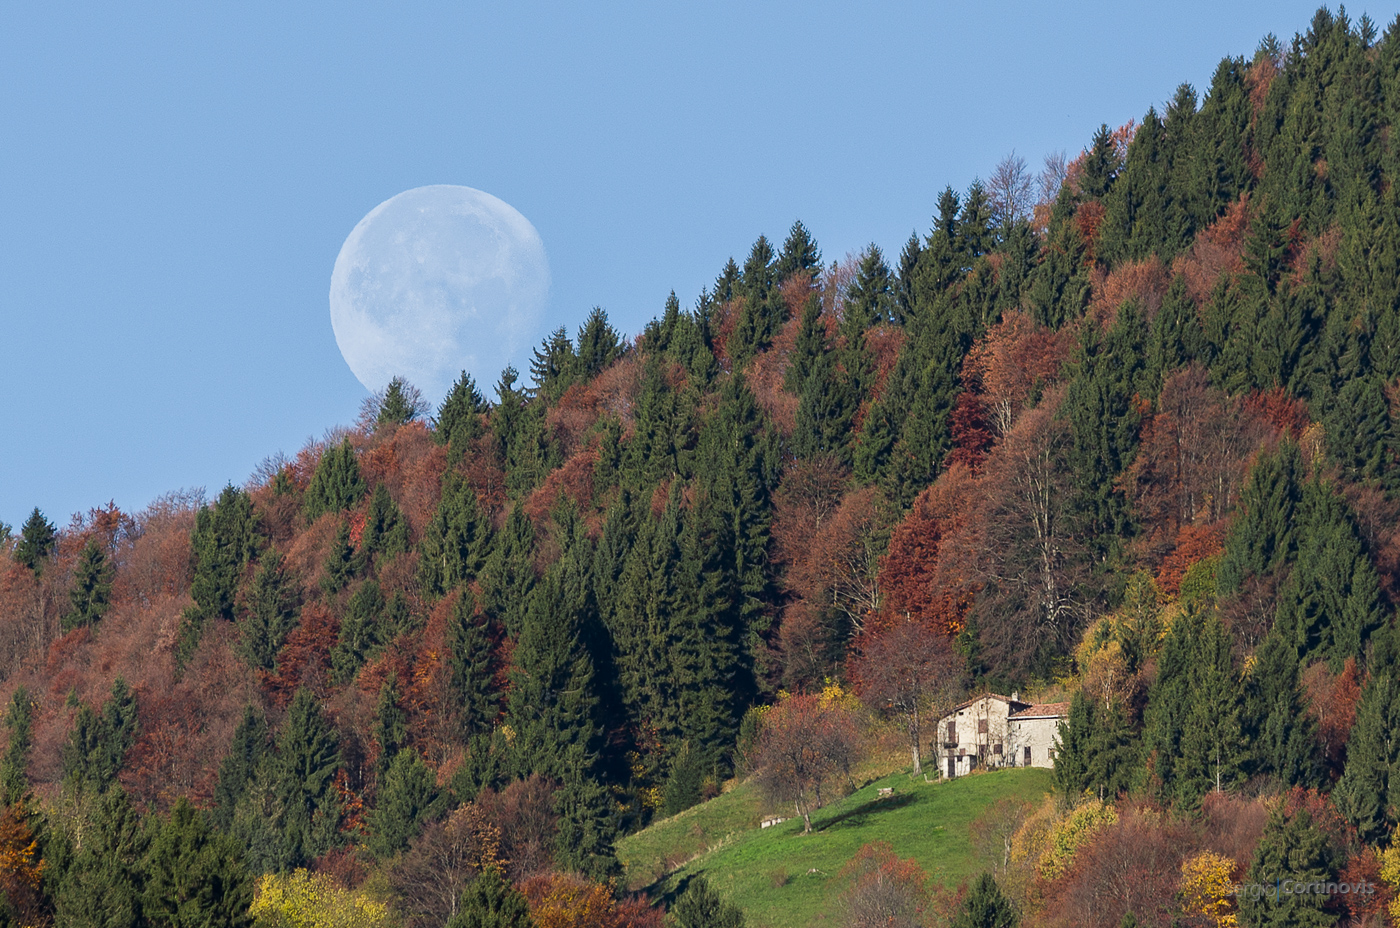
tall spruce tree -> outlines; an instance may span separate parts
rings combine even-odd
[[[339,512],[353,508],[360,503],[368,489],[362,475],[355,450],[346,436],[338,445],[332,445],[324,451],[310,480],[303,501],[303,511],[308,521],[313,521],[328,512]]]
[[[379,859],[385,859],[407,848],[410,841],[418,835],[423,825],[441,812],[446,798],[436,787],[436,776],[414,749],[405,749],[395,755],[381,783],[375,807],[369,812],[370,848]]]
[[[245,707],[243,715],[236,729],[228,752],[221,763],[214,795],[215,806],[210,816],[217,826],[226,830],[232,825],[235,808],[248,790],[260,765],[270,754],[269,730],[264,715],[250,704]]]
[[[298,615],[297,593],[285,574],[283,556],[273,548],[262,554],[251,586],[244,601],[244,613],[239,622],[239,639],[235,650],[250,667],[272,673],[276,666],[276,658],[289,632],[296,626]]]
[[[7,806],[19,803],[29,791],[28,763],[33,743],[33,721],[34,703],[28,688],[21,684],[13,692],[3,721],[9,732],[8,743],[4,754],[0,758],[0,802]]]
[[[798,219],[791,227],[773,267],[775,279],[780,285],[795,273],[815,274],[820,271],[822,264],[820,251],[815,240],[802,222]]]
[[[193,575],[191,585],[197,619],[233,619],[236,592],[245,567],[256,557],[262,543],[259,521],[248,493],[227,485],[213,506],[199,510],[191,538]]]
[[[534,928],[535,923],[530,917],[528,904],[523,894],[510,883],[498,867],[488,867],[472,880],[462,893],[456,913],[447,923],[446,928]]]
[[[443,401],[434,423],[434,438],[440,444],[447,444],[456,454],[461,454],[469,443],[484,432],[483,416],[489,408],[471,375],[463,371]]]
[[[1317,749],[1317,728],[1313,716],[1306,711],[1306,700],[1300,684],[1300,667],[1297,648],[1283,630],[1275,626],[1256,649],[1252,666],[1246,678],[1242,716],[1247,737],[1250,743],[1250,767],[1254,773],[1272,776],[1285,785],[1311,787],[1321,783],[1321,767]]]
[[[1315,822],[1307,808],[1291,810],[1281,801],[1272,810],[1260,841],[1254,852],[1244,883],[1278,887],[1285,881],[1292,881],[1299,889],[1292,892],[1277,891],[1271,894],[1244,894],[1240,901],[1240,913],[1249,925],[1261,928],[1282,928],[1294,926],[1327,926],[1337,923],[1337,914],[1327,910],[1329,896],[1323,892],[1301,891],[1304,884],[1336,882],[1341,861],[1324,832]]]
[[[1357,707],[1356,720],[1348,742],[1346,766],[1333,794],[1338,810],[1357,830],[1362,839],[1373,845],[1386,840],[1400,822],[1400,724],[1400,635],[1392,619],[1378,633],[1368,662],[1369,676]]]
[[[376,486],[369,505],[361,538],[360,549],[362,556],[366,558],[373,556],[390,557],[407,551],[410,543],[408,522],[398,505],[392,499],[385,484],[381,482]]]
[[[98,797],[83,833],[81,843],[62,873],[53,881],[54,923],[77,928],[142,928],[150,924],[141,902],[146,882],[144,860],[150,842],[149,831],[123,791],[116,787]]]
[[[169,817],[154,830],[142,862],[144,881],[141,897],[142,914],[148,924],[157,928],[185,928],[190,925],[241,928],[254,924],[249,910],[253,900],[254,881],[243,860],[242,849],[229,836],[211,829],[202,814],[182,796],[172,809]]]
[[[495,662],[485,614],[477,615],[475,599],[469,591],[463,590],[454,603],[447,630],[447,645],[450,670],[450,684],[464,740],[487,734],[493,729],[499,714],[499,696],[495,684]]]
[[[15,561],[36,573],[41,573],[44,562],[55,548],[57,537],[56,527],[46,519],[38,507],[35,507],[22,527],[20,537],[13,551]]]
[[[973,885],[962,905],[951,921],[951,928],[1015,928],[1019,921],[1013,906],[1003,893],[990,873],[984,872]]]
[[[724,900],[703,876],[697,875],[690,878],[668,915],[671,928],[742,928],[746,925],[742,909]]]
[[[284,816],[282,836],[284,858],[296,865],[312,859],[332,848],[337,840],[341,811],[333,780],[341,761],[338,737],[324,716],[315,696],[309,689],[299,688],[293,697],[277,741],[276,760],[277,794]]]
[[[101,620],[110,606],[114,567],[95,538],[90,538],[84,546],[74,569],[73,583],[69,591],[71,608],[63,616],[63,627],[65,631],[81,627],[91,627]]]
[[[371,657],[383,643],[381,622],[387,604],[379,584],[372,579],[364,581],[349,601],[342,619],[337,640],[330,653],[332,676],[337,682],[348,682],[354,677],[367,658]]]

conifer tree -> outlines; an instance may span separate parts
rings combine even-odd
[[[405,749],[395,755],[381,784],[375,808],[369,813],[370,847],[377,857],[384,859],[406,848],[411,840],[418,835],[424,823],[441,812],[444,798],[437,788],[435,775],[415,750]]]
[[[471,375],[463,371],[443,401],[435,420],[434,437],[438,443],[448,445],[457,453],[461,453],[470,442],[484,432],[482,418],[489,408]]]
[[[584,769],[577,767],[565,774],[562,786],[554,796],[555,811],[559,816],[554,858],[560,870],[580,873],[592,881],[600,882],[616,876],[620,868],[613,849],[616,826],[610,810],[610,800],[606,789]]]
[[[324,513],[344,511],[355,507],[360,503],[368,489],[362,476],[355,450],[347,437],[338,445],[333,445],[325,450],[310,480],[303,501],[303,511],[308,521],[314,521]]]
[[[1339,672],[1347,657],[1362,659],[1365,644],[1382,620],[1380,581],[1356,529],[1344,498],[1319,474],[1315,474],[1304,486],[1297,513],[1296,566],[1279,592],[1276,625],[1304,662],[1316,657],[1327,659],[1334,672]]]
[[[1079,691],[1073,697],[1068,718],[1060,726],[1054,769],[1056,786],[1072,801],[1086,794],[1096,795],[1100,800],[1112,800],[1129,788],[1139,760],[1137,739],[1121,706],[1115,703],[1102,707]]]
[[[621,339],[609,322],[606,312],[601,307],[594,307],[579,330],[577,340],[577,375],[584,382],[590,380],[613,362],[622,352]]]
[[[744,928],[746,923],[741,909],[725,900],[712,888],[704,877],[696,875],[688,880],[685,888],[668,914],[668,925],[672,928]]]
[[[820,270],[822,261],[820,251],[815,240],[802,222],[798,219],[791,227],[773,267],[775,280],[780,285],[792,275],[800,272],[812,274]]]
[[[229,750],[220,765],[219,776],[214,795],[214,808],[211,814],[215,825],[227,830],[232,824],[235,809],[248,790],[260,765],[270,754],[269,733],[265,717],[250,704],[245,709],[239,724],[235,730]]]
[[[1306,712],[1305,698],[1300,686],[1298,653],[1296,648],[1278,625],[1266,635],[1256,652],[1245,685],[1242,719],[1250,744],[1251,767],[1254,772],[1274,776],[1285,785],[1310,787],[1318,784],[1321,778],[1320,759],[1317,755],[1316,724],[1312,716]]]
[[[295,864],[314,858],[330,848],[336,839],[340,808],[332,782],[341,760],[337,735],[325,718],[314,695],[309,689],[301,688],[294,695],[277,742],[277,783],[278,797],[285,812],[283,839],[286,859]]]
[[[869,327],[890,319],[893,300],[891,272],[879,247],[872,242],[861,252],[856,274],[844,295],[844,309],[842,331],[848,341],[856,341]]]
[[[347,682],[353,678],[368,657],[372,655],[382,643],[380,623],[386,604],[379,584],[373,580],[366,580],[350,599],[341,622],[338,639],[330,654],[332,677],[338,682]]]
[[[253,900],[253,879],[242,858],[242,849],[228,836],[210,829],[203,815],[182,796],[171,810],[170,817],[155,830],[143,859],[144,885],[141,897],[142,913],[148,924],[161,928],[184,928],[191,925],[212,926],[251,926],[249,910]]]
[[[463,737],[468,739],[490,733],[499,715],[499,699],[494,680],[494,658],[484,616],[477,617],[475,600],[469,591],[463,590],[454,605],[447,629],[448,658],[451,670],[450,685],[455,698]]]
[[[190,592],[194,600],[197,620],[219,618],[231,621],[234,617],[235,594],[244,569],[257,555],[262,541],[257,517],[248,494],[229,485],[221,492],[214,506],[200,509],[191,538],[193,575]]]
[[[117,677],[113,684],[110,695],[100,714],[85,704],[80,706],[70,738],[63,751],[64,778],[79,788],[101,794],[114,782],[125,761],[126,754],[135,742],[138,731],[137,710],[135,696],[123,678]]]
[[[456,914],[448,922],[445,928],[534,928],[526,899],[504,876],[498,867],[487,867],[463,891]]]
[[[16,562],[26,567],[37,574],[42,572],[43,562],[53,552],[57,538],[56,527],[47,520],[36,506],[21,528],[20,538],[12,552]]]
[[[822,320],[820,300],[814,296],[804,303],[795,344],[789,355],[788,367],[785,372],[784,386],[788,391],[801,396],[810,374],[819,358],[829,350],[825,326]]]
[[[1102,198],[1108,193],[1117,177],[1121,164],[1112,135],[1106,124],[1102,124],[1095,133],[1090,147],[1087,152],[1080,181],[1081,188],[1084,196],[1095,199]]]
[[[69,592],[71,608],[63,617],[63,627],[66,632],[76,628],[94,626],[102,617],[110,606],[112,582],[114,568],[96,539],[90,538],[84,546],[74,569],[73,584]]]
[[[593,608],[586,569],[577,556],[564,556],[531,593],[523,625],[513,653],[510,676],[511,687],[506,720],[515,735],[516,770],[521,776],[533,773],[556,777],[591,769],[596,760],[597,742],[600,732],[596,716],[598,700],[594,688],[594,664],[582,638],[585,623]]]
[[[756,354],[767,347],[785,319],[785,305],[777,288],[778,283],[774,270],[774,253],[766,237],[761,235],[754,245],[745,263],[736,291],[744,300],[737,322],[727,344],[727,350],[734,370],[739,370]]]
[[[443,477],[441,501],[421,541],[420,581],[425,592],[432,597],[441,596],[454,587],[473,579],[481,572],[490,549],[490,527],[488,518],[481,508],[475,489],[455,472],[450,471]]]
[[[1300,451],[1296,442],[1287,438],[1281,441],[1273,453],[1260,455],[1245,482],[1236,516],[1227,537],[1218,575],[1219,588],[1223,594],[1238,590],[1247,578],[1275,570],[1292,559],[1296,550],[1295,513],[1302,496],[1303,468]]]
[[[913,277],[919,263],[922,247],[920,240],[916,232],[912,232],[902,250],[892,285],[893,306],[892,321],[898,325],[907,325],[913,316],[914,308],[914,286]]]
[[[396,376],[390,380],[378,405],[375,421],[376,426],[391,425],[395,426],[407,424],[420,416],[420,405],[423,401],[417,389],[408,384],[404,378]]]
[[[484,607],[488,614],[501,623],[510,637],[518,637],[523,627],[529,595],[536,581],[533,565],[535,542],[535,526],[519,505],[512,508],[501,531],[493,544],[481,577]]]
[[[407,715],[399,704],[402,698],[396,673],[391,672],[381,685],[377,699],[372,735],[379,748],[379,754],[375,766],[375,774],[381,781],[397,755],[404,749],[408,742]]]
[[[276,657],[289,633],[296,625],[298,612],[295,591],[285,574],[283,556],[274,549],[269,549],[261,558],[250,589],[244,603],[245,612],[239,623],[240,636],[235,650],[251,668],[272,672],[276,665]]]
[[[530,372],[534,382],[534,394],[550,401],[556,400],[574,381],[577,375],[577,355],[565,329],[561,326],[553,331],[534,352],[530,365]]]
[[[1400,650],[1396,628],[1392,619],[1377,636],[1369,662],[1370,676],[1362,692],[1348,746],[1346,766],[1333,794],[1338,809],[1367,843],[1375,844],[1386,840],[1397,825],[1397,812],[1400,808],[1400,669]]]
[[[984,872],[973,885],[961,907],[950,922],[951,928],[1014,928],[1018,923],[1018,918],[1010,902],[1004,895],[990,873]]]
[[[0,759],[0,804],[12,805],[22,800],[29,791],[28,763],[33,741],[32,729],[34,705],[29,690],[21,683],[13,692],[3,721],[10,732],[5,754]]]
[[[79,847],[53,889],[55,924],[83,928],[142,928],[149,924],[142,907],[142,897],[145,886],[144,860],[149,842],[148,831],[123,790],[119,788],[106,791],[97,800]]]
[[[385,484],[378,483],[371,498],[360,543],[362,557],[376,556],[387,557],[406,552],[409,547],[409,525],[399,507],[392,499]]]
[[[1255,850],[1244,883],[1275,887],[1290,880],[1297,884],[1337,882],[1340,861],[1323,830],[1319,828],[1306,808],[1290,811],[1284,803],[1278,803],[1271,812],[1262,837]],[[1336,916],[1325,910],[1329,896],[1319,892],[1280,892],[1272,894],[1244,894],[1240,900],[1240,913],[1249,925],[1271,928],[1289,926],[1324,926],[1336,923]]]
[[[342,519],[323,564],[324,573],[321,578],[320,585],[327,594],[334,594],[345,588],[357,572],[358,562],[352,543],[349,522]]]

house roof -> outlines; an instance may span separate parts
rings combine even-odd
[[[1009,716],[1010,719],[1063,718],[1068,716],[1071,703],[1066,702],[1060,703],[1034,704]]]
[[[1016,707],[1031,707],[1032,704],[995,693],[985,693],[960,703],[943,715],[943,719],[984,699],[991,699],[1001,701],[1008,705],[1008,710],[1014,712],[1019,711]]]

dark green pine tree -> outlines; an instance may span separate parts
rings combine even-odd
[[[911,236],[903,247],[892,285],[893,306],[892,321],[898,325],[906,325],[912,317],[914,310],[914,286],[913,277],[919,262],[922,248],[917,232],[911,232]]]
[[[596,882],[602,882],[618,875],[620,867],[616,858],[613,844],[617,830],[607,789],[579,765],[565,773],[561,788],[554,794],[554,808],[559,820],[554,857],[556,865],[562,871],[579,873]]]
[[[1229,635],[1214,610],[1194,606],[1183,611],[1173,622],[1161,648],[1157,681],[1151,691],[1144,719],[1143,746],[1155,782],[1154,787],[1159,799],[1193,807],[1208,790],[1238,781],[1244,759],[1239,716],[1240,691],[1231,661]]]
[[[496,538],[482,572],[481,581],[484,608],[491,617],[501,623],[508,635],[515,639],[521,634],[530,593],[536,582],[533,561],[536,541],[534,524],[518,504],[512,507],[505,524]]]
[[[470,374],[463,371],[443,401],[435,420],[434,437],[439,444],[446,444],[457,454],[461,454],[468,444],[484,432],[483,418],[489,407]]]
[[[243,849],[230,837],[209,827],[203,815],[181,796],[168,817],[154,832],[143,860],[145,882],[141,899],[143,915],[152,928],[185,928],[189,926],[225,926],[240,928],[254,924],[249,912],[253,899],[254,880],[243,860]]]
[[[379,748],[375,769],[376,776],[381,782],[396,757],[408,744],[408,734],[407,715],[400,704],[402,697],[396,673],[391,672],[380,687],[376,704],[375,719],[371,733]]]
[[[1313,716],[1307,712],[1305,698],[1300,686],[1298,651],[1286,634],[1276,625],[1267,635],[1256,650],[1253,663],[1246,678],[1242,716],[1245,732],[1250,745],[1250,767],[1252,772],[1273,777],[1286,786],[1312,787],[1321,784],[1321,761],[1317,751],[1317,727]]]
[[[596,715],[598,702],[594,687],[594,664],[582,636],[587,618],[593,610],[586,566],[580,563],[581,557],[565,555],[530,594],[528,609],[513,654],[510,675],[511,686],[506,721],[514,733],[515,772],[522,776],[534,773],[560,778],[579,769],[590,770],[595,762],[600,731]]]
[[[366,579],[350,599],[340,625],[338,638],[330,653],[332,677],[338,683],[350,682],[368,657],[372,656],[383,643],[381,636],[381,620],[387,604],[378,582]]]
[[[345,588],[355,576],[360,565],[352,544],[351,532],[348,521],[342,520],[325,559],[320,585],[327,594],[334,594]]]
[[[144,860],[150,840],[149,832],[123,790],[110,789],[99,797],[83,832],[82,842],[53,888],[55,924],[78,928],[140,928],[152,924],[143,913],[142,897],[145,886]]]
[[[1248,578],[1271,572],[1291,561],[1296,552],[1295,514],[1301,500],[1304,471],[1299,446],[1291,438],[1284,438],[1272,453],[1261,454],[1252,468],[1243,488],[1237,512],[1226,540],[1218,575],[1219,590],[1224,595],[1241,588]]]
[[[689,878],[683,891],[668,914],[668,924],[673,928],[743,928],[746,924],[742,910],[738,907],[725,901],[702,875]]]
[[[826,327],[822,319],[820,300],[813,295],[804,304],[797,335],[784,376],[784,387],[790,392],[801,396],[810,374],[819,359],[830,350],[827,337]]]
[[[97,624],[110,606],[112,582],[114,568],[96,539],[90,538],[84,546],[74,569],[73,584],[69,591],[71,607],[64,615],[62,624],[65,631]]]
[[[1014,928],[1018,923],[1018,918],[1012,905],[1002,892],[990,873],[984,872],[971,887],[963,904],[950,923],[950,928]]]
[[[401,510],[391,497],[385,484],[378,483],[371,498],[360,543],[360,550],[363,557],[377,556],[381,558],[388,558],[407,551],[410,544],[409,525]]]
[[[553,331],[533,353],[530,365],[530,372],[534,382],[533,393],[552,402],[558,399],[575,380],[577,375],[578,358],[563,326]]]
[[[20,538],[13,551],[13,556],[16,562],[26,567],[37,574],[42,572],[43,563],[53,551],[57,538],[56,527],[46,519],[40,510],[36,506],[21,528]]]
[[[123,678],[119,677],[114,682],[109,697],[100,714],[87,705],[80,706],[70,738],[63,751],[64,779],[79,789],[101,793],[114,783],[125,761],[126,754],[135,742],[138,731],[136,697]]]
[[[666,299],[661,318],[655,318],[645,327],[641,341],[650,351],[668,354],[684,364],[684,359],[677,357],[672,350],[678,327],[681,323],[681,313],[679,301],[673,289]]]
[[[1127,301],[1119,308],[1117,320],[1106,334],[1100,334],[1099,326],[1086,326],[1072,368],[1072,377],[1061,412],[1070,424],[1069,461],[1075,488],[1072,507],[1082,531],[1101,556],[1132,530],[1131,508],[1119,480],[1136,456],[1140,419],[1134,399],[1143,392],[1145,361],[1142,339],[1145,325],[1136,301]]]
[[[1285,803],[1278,803],[1271,813],[1244,880],[1246,884],[1279,887],[1285,880],[1297,883],[1336,882],[1341,859],[1307,809],[1288,810]],[[1329,897],[1326,893],[1280,891],[1263,895],[1245,894],[1240,898],[1240,913],[1245,924],[1262,928],[1322,927],[1336,924],[1338,916],[1326,909]]]
[[[534,922],[530,917],[528,904],[523,894],[508,881],[498,868],[491,867],[479,874],[462,893],[456,914],[447,922],[446,928],[534,928]]]
[[[1208,349],[1196,307],[1187,290],[1184,275],[1176,275],[1152,322],[1146,348],[1146,383],[1153,397],[1159,395],[1162,383],[1175,371],[1193,362],[1206,362]]]
[[[7,806],[20,802],[29,792],[28,763],[33,741],[32,735],[34,703],[29,690],[21,683],[13,692],[3,721],[10,732],[5,754],[0,759],[0,802]]]
[[[649,356],[644,365],[640,392],[636,401],[632,434],[622,455],[620,482],[631,490],[650,490],[658,483],[688,470],[688,453],[693,442],[694,407],[698,399],[693,390],[676,388],[670,381],[667,369],[656,356]]]
[[[297,592],[285,574],[283,556],[274,549],[269,549],[262,556],[251,586],[244,601],[244,614],[239,623],[239,640],[236,646],[237,653],[250,667],[270,673],[275,670],[277,656],[289,632],[296,626],[298,618]]]
[[[1154,107],[1149,109],[1128,147],[1123,169],[1105,200],[1106,214],[1100,229],[1096,252],[1107,263],[1116,264],[1124,260],[1141,260],[1154,253],[1174,254],[1182,243],[1168,234],[1167,227],[1172,218],[1169,206],[1171,201],[1170,171],[1164,126]]]
[[[455,471],[450,471],[443,477],[441,498],[437,510],[425,531],[420,546],[419,580],[425,593],[435,599],[458,585],[472,580],[481,572],[489,552],[491,543],[489,518],[482,510],[475,489]]]
[[[332,782],[341,762],[338,738],[322,712],[315,696],[309,689],[301,688],[294,695],[277,742],[276,763],[277,797],[283,810],[283,857],[294,865],[301,865],[332,848],[338,839],[338,830],[341,808]]]
[[[1326,659],[1336,673],[1348,658],[1362,659],[1366,642],[1382,622],[1382,600],[1378,575],[1363,544],[1344,497],[1318,473],[1305,483],[1297,515],[1297,563],[1278,595],[1276,626],[1305,663],[1317,658]]]
[[[1207,792],[1219,793],[1243,781],[1247,759],[1240,717],[1242,692],[1232,659],[1230,633],[1213,612],[1200,630],[1193,649],[1190,700],[1180,741],[1181,753],[1175,766],[1175,800],[1182,807],[1193,808]]]
[[[436,787],[436,776],[415,750],[405,749],[395,755],[381,783],[375,807],[369,812],[370,849],[381,861],[407,848],[410,841],[418,835],[423,825],[442,812],[446,797]]]
[[[1089,259],[1086,242],[1073,214],[1076,207],[1072,193],[1067,186],[1062,189],[1052,214],[1044,258],[1034,273],[1027,295],[1033,317],[1042,324],[1057,329],[1063,325],[1082,316],[1088,305],[1091,294],[1090,269],[1092,263]]]
[[[851,370],[838,362],[836,351],[825,351],[816,357],[801,391],[791,443],[793,450],[798,457],[810,457],[819,454],[832,454],[848,465],[851,457],[850,442],[853,422],[861,401],[859,384],[851,375]]]
[[[848,342],[854,342],[871,326],[891,320],[894,305],[892,272],[886,263],[881,249],[872,242],[861,252],[855,276],[844,295],[843,321],[841,329]]]
[[[1336,807],[1356,829],[1363,840],[1374,845],[1386,841],[1400,821],[1400,697],[1400,636],[1392,619],[1376,636],[1368,666],[1370,674],[1358,704],[1355,724],[1349,739],[1345,769],[1333,792]]]
[[[392,425],[397,426],[416,420],[421,414],[420,406],[423,402],[418,390],[401,377],[396,376],[391,379],[379,401],[375,421],[376,426]]]
[[[464,590],[456,600],[448,623],[447,634],[448,661],[450,668],[450,686],[454,697],[464,739],[489,734],[499,717],[499,695],[495,686],[495,659],[485,614],[477,615],[475,599],[470,592]]]
[[[815,240],[802,222],[798,220],[793,223],[773,268],[776,282],[780,285],[794,274],[800,272],[813,276],[821,270],[822,262],[820,251]]]
[[[198,619],[234,619],[235,594],[246,566],[256,557],[262,542],[258,520],[249,494],[228,485],[221,492],[214,506],[201,509],[197,516],[194,530],[191,536],[193,575],[191,585],[191,593]]]
[[[609,322],[606,312],[601,307],[594,307],[579,330],[577,340],[577,376],[585,382],[593,378],[621,355],[622,347],[620,336]]]
[[[774,252],[765,236],[760,235],[746,261],[736,290],[743,302],[735,327],[727,343],[727,349],[733,370],[739,370],[755,355],[766,348],[785,320],[785,309],[774,270]]]
[[[1095,133],[1090,147],[1087,151],[1080,180],[1081,191],[1085,197],[1096,199],[1102,198],[1109,193],[1122,167],[1122,161],[1119,157],[1113,135],[1105,123]]]
[[[362,475],[355,450],[347,436],[339,444],[327,448],[322,455],[308,485],[303,501],[303,511],[308,521],[313,521],[328,512],[339,512],[353,508],[359,504],[368,490]]]
[[[1115,702],[1104,708],[1078,691],[1073,698],[1068,718],[1060,725],[1054,770],[1055,785],[1072,801],[1086,794],[1094,795],[1101,799],[1112,800],[1131,786],[1131,780],[1139,765],[1138,742],[1123,707]]]
[[[221,763],[214,795],[215,805],[210,817],[217,826],[226,830],[232,825],[235,809],[248,790],[260,765],[270,756],[269,730],[264,715],[250,704],[245,707],[243,717],[235,730],[229,750]]]
[[[1323,419],[1329,456],[1341,468],[1343,476],[1351,482],[1360,483],[1378,481],[1386,476],[1388,460],[1395,450],[1395,427],[1392,422],[1381,381],[1375,375],[1348,379],[1341,387]]]

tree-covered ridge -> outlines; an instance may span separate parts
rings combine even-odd
[[[27,895],[1,884],[13,907],[53,914],[80,886],[84,828],[99,829],[136,919],[166,904],[151,894],[171,853],[235,856],[250,876],[312,866],[354,882],[380,873],[414,924],[443,924],[475,872],[510,878],[475,902],[557,869],[600,882],[616,874],[614,838],[711,795],[743,766],[767,706],[841,680],[895,715],[869,654],[914,655],[974,688],[1059,688],[1072,703],[1056,778],[1067,797],[1131,795],[1188,814],[1227,791],[1312,790],[1341,824],[1327,832],[1333,870],[1395,831],[1395,599],[1400,589],[1400,459],[1393,419],[1400,390],[1400,208],[1396,201],[1400,34],[1322,10],[1289,47],[1267,38],[1252,57],[1223,60],[1203,94],[1186,85],[1135,124],[1099,130],[1073,161],[1049,159],[1038,185],[1014,156],[964,192],[943,191],[928,229],[888,258],[876,245],[829,264],[802,223],[730,260],[689,310],[672,295],[640,335],[626,339],[594,308],[574,334],[558,329],[535,351],[526,382],[511,368],[486,392],[466,374],[434,410],[399,379],[370,401],[361,420],[217,495],[171,495],[134,517],[107,506],[58,529],[36,509],[0,557],[0,611],[9,742],[0,781],[47,867]],[[407,890],[446,849],[472,847],[455,887],[430,900]],[[1294,808],[1270,823],[1267,840],[1289,844],[1313,826]]]

